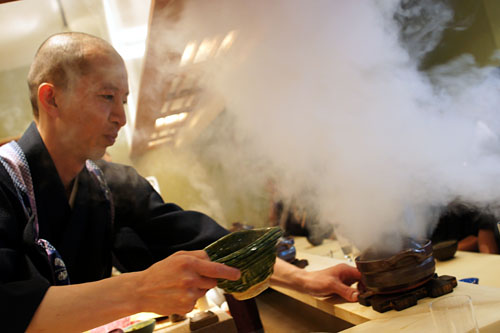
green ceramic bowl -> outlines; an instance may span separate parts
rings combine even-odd
[[[228,293],[230,293],[237,299],[241,300],[255,297],[269,286],[269,280],[272,275],[277,253],[277,243],[282,234],[282,230],[278,227],[272,227],[268,228],[263,228],[237,231],[223,237],[205,248],[205,250],[212,261],[222,263],[240,269],[241,273],[240,279],[236,281],[222,280],[218,280],[218,286]]]

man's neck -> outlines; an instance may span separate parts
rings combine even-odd
[[[72,186],[75,179],[84,167],[84,162],[78,162],[67,157],[55,151],[53,152],[48,146],[47,148],[52,158],[59,176],[64,186],[65,190],[67,194],[71,193]]]
[[[85,163],[85,159],[79,158],[73,152],[70,147],[65,147],[64,143],[58,141],[58,136],[54,135],[48,135],[46,129],[39,126],[38,129],[44,143],[51,157],[61,180],[67,193],[71,192],[73,182],[76,177],[83,168]]]

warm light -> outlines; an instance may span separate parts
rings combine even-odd
[[[163,138],[167,136],[172,136],[176,133],[176,129],[166,129],[158,132],[154,132],[150,135],[150,139],[154,140]]]
[[[216,44],[217,40],[218,39],[214,38],[212,39],[205,39],[200,46],[194,60],[194,63],[196,63],[204,61],[208,59],[212,53],[213,50]]]
[[[125,60],[142,58],[144,56],[146,47],[147,25],[141,25],[128,28],[124,28],[117,32],[115,38],[115,45],[117,49],[122,56]]]
[[[158,135],[161,137],[169,136],[170,134],[170,136],[175,134],[176,130],[174,129],[168,129],[166,130],[160,131]]]
[[[144,56],[146,47],[145,48],[145,44],[141,43],[137,43],[133,44],[126,44],[116,48],[125,60],[138,59],[142,58]]]
[[[180,62],[180,66],[183,66],[190,62],[192,58],[196,48],[196,42],[190,42],[186,47],[183,54]]]
[[[173,114],[165,117],[157,118],[155,122],[155,126],[156,128],[164,126],[169,125],[183,121],[187,116],[187,112],[181,112],[183,113]]]
[[[217,57],[220,53],[225,52],[231,47],[232,43],[233,44],[237,34],[237,32],[238,31],[234,30],[228,33],[223,40],[217,52]]]
[[[148,142],[148,146],[149,148],[152,147],[168,142],[173,140],[173,138],[171,137],[165,137],[167,138],[163,138],[156,140]]]
[[[182,55],[180,62],[180,66],[186,65],[192,62],[197,63],[207,60],[214,55],[214,52],[218,43],[218,38],[205,38],[199,47],[197,47],[197,42],[195,41],[188,43]],[[222,53],[227,51],[231,46],[233,44],[237,34],[237,30],[233,30],[228,33],[224,38],[220,44],[216,52],[217,56]]]

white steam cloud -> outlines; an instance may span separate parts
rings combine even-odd
[[[418,8],[402,9],[398,1],[294,1],[288,0],[216,1],[190,1],[184,9],[174,35],[180,40],[201,39],[237,30],[237,39],[227,57],[207,69],[206,89],[224,96],[227,112],[235,118],[237,141],[244,144],[238,152],[219,149],[221,160],[233,161],[237,153],[239,166],[231,165],[240,175],[234,182],[249,184],[273,176],[290,196],[309,195],[300,199],[313,202],[323,220],[339,224],[360,248],[394,232],[424,237],[435,218],[431,217],[432,208],[444,205],[458,196],[468,200],[488,204],[498,199],[500,194],[500,148],[497,136],[500,132],[499,101],[499,75],[491,68],[477,68],[472,58],[464,57],[426,73],[419,71],[419,61],[428,50],[428,46],[438,44],[444,26],[454,15],[445,8],[427,8],[433,19],[422,27],[407,31],[406,45],[402,46],[400,28],[395,17],[418,15]],[[423,33],[431,25],[433,34]],[[432,7],[432,0],[421,3]],[[186,44],[179,42],[179,52]]]

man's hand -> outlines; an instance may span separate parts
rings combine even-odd
[[[62,286],[51,286],[47,291],[28,327],[27,332],[81,332],[110,322],[119,318],[139,312],[146,312],[150,311],[164,315],[169,315],[173,313],[183,314],[192,310],[198,298],[205,294],[207,290],[215,286],[218,278],[233,280],[239,279],[241,273],[238,269],[210,261],[205,251],[180,251],[142,271],[122,274],[114,277],[92,282]]]
[[[211,262],[206,252],[201,251],[180,251],[153,265],[145,271],[141,272],[137,290],[131,290],[130,292],[135,293],[140,304],[141,311],[148,311],[168,315],[173,313],[184,314],[191,311],[194,307],[197,300],[206,293],[208,289],[215,287],[218,279],[236,280],[240,278],[240,271],[235,268],[218,263]]]
[[[341,264],[317,271],[307,271],[298,268],[278,258],[274,268],[275,272],[272,277],[271,282],[276,285],[285,287],[299,291],[314,296],[329,296],[337,294],[348,301],[356,302],[359,294],[357,289],[350,287],[350,286],[361,279],[361,274],[357,269],[346,264]]]
[[[338,264],[338,265],[317,271],[307,272],[303,277],[305,282],[304,287],[304,291],[314,296],[329,296],[336,294],[349,301],[356,302],[359,294],[357,289],[350,287],[350,286],[361,279],[361,273],[355,268],[346,264]]]

